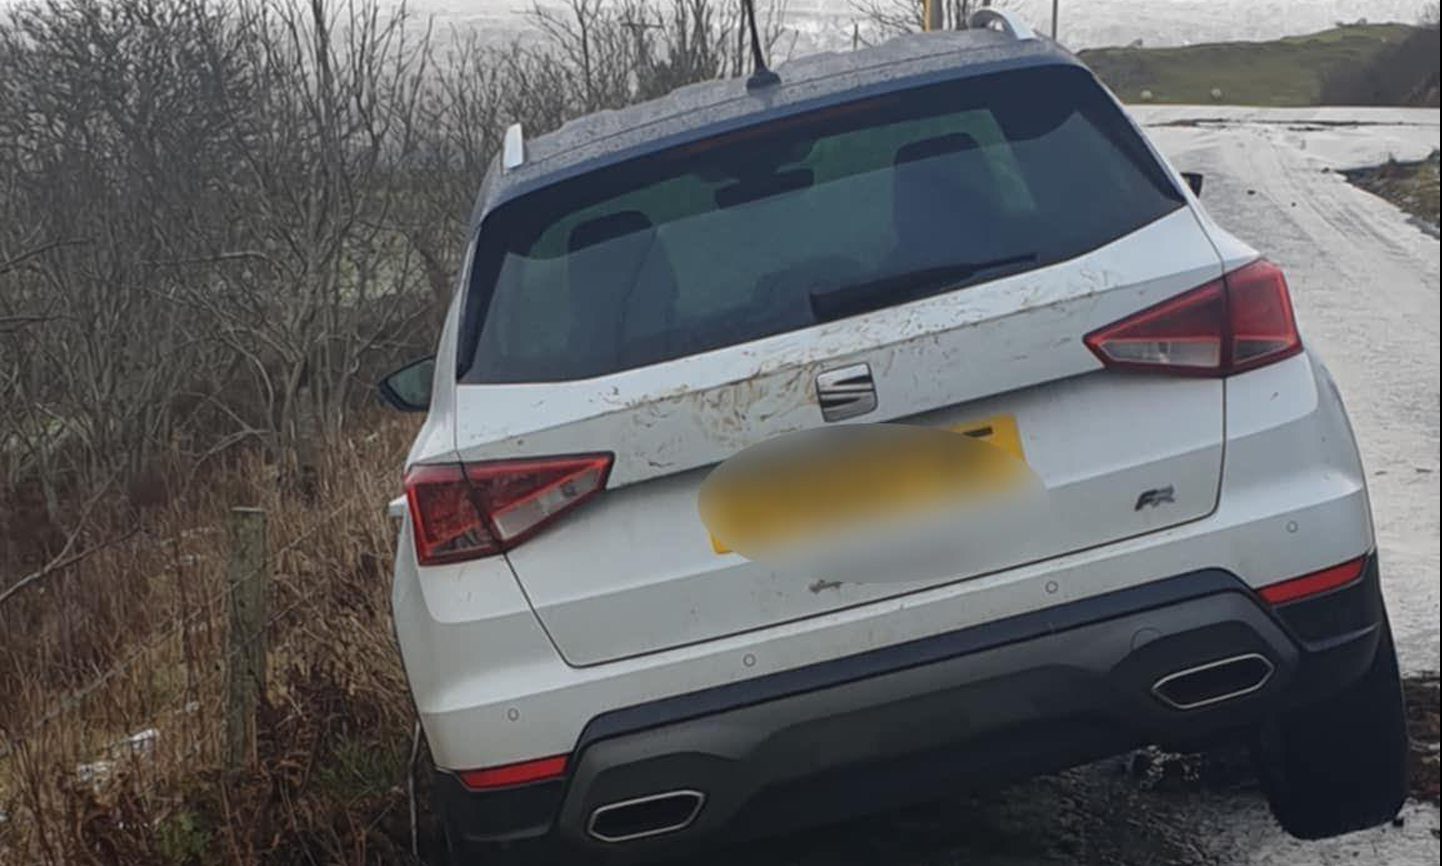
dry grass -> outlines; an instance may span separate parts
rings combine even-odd
[[[311,494],[280,492],[272,470],[254,455],[240,458],[162,509],[140,516],[140,532],[92,555],[0,608],[0,833],[0,862],[23,864],[400,863],[409,860],[410,824],[406,791],[413,717],[389,622],[389,563],[395,537],[383,506],[395,493],[411,424],[389,419],[330,447]],[[222,694],[225,654],[225,513],[238,504],[267,510],[274,575],[270,625],[270,689],[260,721],[259,766],[251,773],[228,777],[220,772]],[[150,728],[159,733],[148,748],[124,746],[127,737]],[[114,532],[123,535],[122,515],[117,511]]]
[[[1428,158],[1415,162],[1398,162],[1393,160],[1378,166],[1346,172],[1348,179],[1362,188],[1389,201],[1432,228],[1435,235],[1439,222],[1439,153],[1435,150]]]

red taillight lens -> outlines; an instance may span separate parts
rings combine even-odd
[[[1262,366],[1296,354],[1301,348],[1285,277],[1278,267],[1261,259],[1202,286],[1087,335],[1084,342],[1108,367],[1204,376],[1225,376]]]
[[[1296,325],[1288,287],[1282,271],[1270,262],[1260,260],[1226,275],[1231,347],[1229,373],[1235,373],[1272,363],[1298,353],[1302,346]]]
[[[491,768],[459,772],[457,775],[463,786],[471,791],[480,791],[549,780],[564,777],[569,756],[563,755]]]
[[[1279,605],[1318,595],[1341,587],[1351,583],[1360,577],[1366,564],[1366,558],[1362,557],[1318,572],[1283,581],[1263,588],[1258,592],[1264,600],[1273,605]]]
[[[419,563],[427,565],[464,560],[497,553],[500,549],[478,506],[476,497],[461,465],[425,465],[414,467],[404,479]]]
[[[462,561],[500,553],[520,543],[562,512],[577,505],[604,489],[612,460],[608,454],[497,461],[463,465],[424,465],[413,468],[404,480],[415,537],[418,560],[424,565]]]
[[[1108,366],[1127,368],[1190,370],[1209,373],[1219,369],[1224,353],[1226,305],[1223,283],[1217,281],[1164,302],[1087,336],[1086,343]]]

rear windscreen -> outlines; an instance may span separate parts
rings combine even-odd
[[[1126,119],[1084,69],[1048,66],[967,78],[789,116],[602,168],[509,201],[486,215],[476,249],[461,335],[464,382],[541,382],[587,378],[686,356],[910,301],[1070,258],[1108,243],[1182,206],[1183,199]]]

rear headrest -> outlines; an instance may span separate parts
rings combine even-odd
[[[574,252],[601,243],[631,234],[655,228],[649,218],[639,211],[622,211],[585,222],[578,225],[571,231],[568,241],[568,252]]]
[[[910,143],[896,150],[892,207],[893,230],[898,241],[894,254],[898,270],[917,270],[946,262],[984,259],[992,236],[991,223],[994,216],[988,166],[976,139],[966,133],[952,133]]]
[[[910,143],[897,150],[894,159],[894,165],[898,166],[908,163],[929,159],[934,157],[977,149],[980,144],[971,136],[964,133],[953,133]]]

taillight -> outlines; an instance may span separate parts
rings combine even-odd
[[[480,791],[526,784],[562,778],[565,774],[569,756],[563,755],[496,767],[458,772],[457,776],[464,787],[473,791]]]
[[[1230,374],[1272,363],[1300,352],[1302,346],[1296,325],[1288,287],[1282,270],[1266,260],[1260,260],[1224,276],[1227,289],[1230,336]]]
[[[1266,586],[1259,591],[1260,596],[1271,605],[1280,605],[1319,595],[1350,584],[1361,577],[1368,559],[1363,557],[1333,567]]]
[[[1207,284],[1156,305],[1085,336],[1085,343],[1109,367],[1201,376],[1227,376],[1269,364],[1297,354],[1302,348],[1284,275],[1277,266],[1260,259]]]
[[[461,561],[498,554],[519,544],[564,511],[574,507],[604,489],[613,458],[608,453],[573,456],[494,461],[470,464],[423,465],[414,467],[406,476],[405,483],[419,563],[429,565]]]

